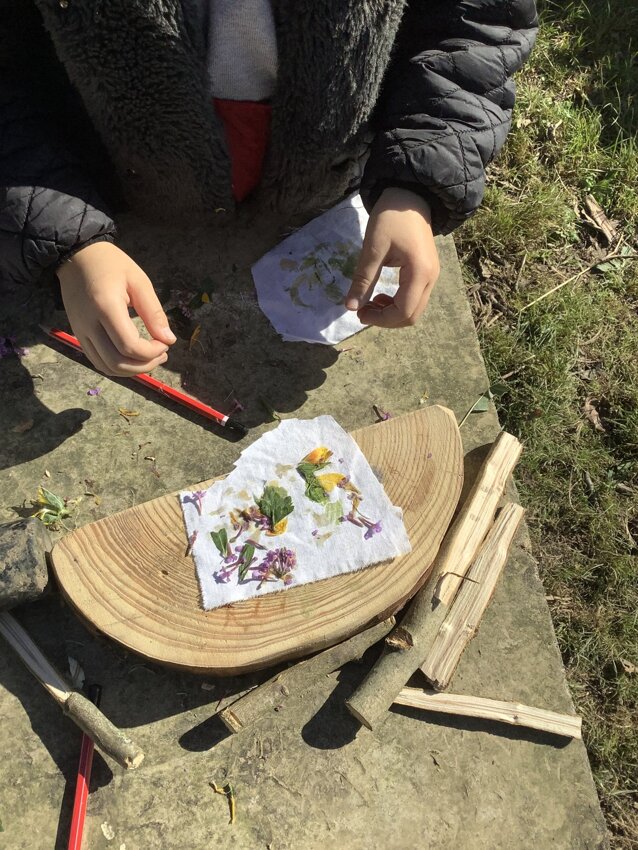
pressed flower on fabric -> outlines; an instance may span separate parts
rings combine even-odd
[[[343,574],[406,554],[411,550],[399,508],[393,506],[355,441],[328,415],[312,420],[286,420],[244,451],[229,476],[208,488],[179,494],[186,527],[187,553],[193,555],[202,593],[203,606],[207,609]]]

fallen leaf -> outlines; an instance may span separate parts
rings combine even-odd
[[[190,338],[189,345],[189,351],[192,350],[193,346],[198,342],[201,331],[201,325],[197,325],[194,330]]]
[[[50,479],[51,475],[48,469],[45,469],[44,474],[48,479],[49,477]]]
[[[32,428],[34,424],[34,419],[29,419],[17,424],[17,425],[12,428],[12,431],[19,434],[24,433]]]
[[[620,658],[620,662],[622,666],[623,670],[626,674],[631,675],[638,673],[638,666],[634,664],[626,659]]]
[[[201,690],[208,691],[213,691],[216,689],[216,685],[212,683],[205,682],[201,684]]]
[[[481,413],[489,411],[489,398],[486,396],[482,396],[476,403],[472,409],[472,413]]]
[[[583,412],[585,416],[591,423],[596,431],[603,433],[607,432],[603,425],[598,411],[592,402],[597,401],[597,400],[589,396],[585,401],[583,407]]]
[[[71,682],[77,690],[81,690],[85,681],[85,674],[83,669],[79,662],[74,658],[68,655],[68,664]]]

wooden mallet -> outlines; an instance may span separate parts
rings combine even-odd
[[[92,739],[100,750],[125,768],[137,768],[141,763],[145,754],[89,700],[79,692],[74,691],[44,655],[17,620],[6,609],[40,598],[49,586],[47,554],[50,547],[47,532],[39,520],[27,519],[0,525],[0,633],[16,652],[25,665],[72,720]]]

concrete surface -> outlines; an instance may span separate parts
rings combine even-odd
[[[216,703],[257,679],[208,681],[149,665],[88,631],[54,595],[16,611],[21,621],[61,670],[70,655],[81,662],[88,680],[104,684],[103,710],[141,745],[148,755],[140,770],[128,774],[96,753],[84,846],[93,850],[198,850],[209,847],[314,850],[329,848],[396,850],[427,847],[431,850],[592,850],[606,846],[605,832],[583,744],[496,725],[396,708],[378,733],[361,732],[342,704],[365,671],[369,658],[317,683],[314,693],[238,736],[230,737],[213,715]],[[232,394],[246,407],[241,417],[251,428],[250,440],[272,425],[259,397],[285,416],[331,413],[348,429],[374,422],[373,402],[397,415],[431,403],[446,404],[461,417],[488,384],[451,239],[440,242],[443,272],[426,318],[417,327],[393,332],[370,329],[335,349],[280,342],[255,304],[248,266],[279,238],[277,224],[226,233],[216,241],[196,232],[187,237],[126,223],[128,247],[161,290],[207,285],[213,301],[200,312],[201,337],[191,350],[180,340],[164,377],[223,409]],[[76,359],[49,346],[35,329],[45,309],[40,299],[19,297],[4,312],[4,332],[11,328],[31,351],[24,359],[5,358],[0,365],[0,420],[4,444],[0,450],[0,520],[13,519],[41,484],[71,499],[82,497],[71,522],[77,525],[227,470],[242,446],[121,383],[100,377]],[[5,646],[0,659],[0,716],[3,760],[0,772],[0,846],[15,850],[66,849],[80,734]],[[541,584],[523,534],[477,636],[462,659],[451,689],[456,692],[514,700],[561,711],[572,710]],[[463,428],[469,481],[485,447],[499,431],[494,410],[471,416]],[[229,826],[226,800],[210,791],[209,780],[233,782],[237,797],[237,823]],[[89,398],[86,390],[98,384],[102,394]],[[117,408],[139,412],[125,420]]]

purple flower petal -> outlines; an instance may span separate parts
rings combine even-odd
[[[90,388],[87,392],[88,397],[89,396],[96,396],[100,394],[101,392],[101,388],[99,387],[93,387],[95,388]]]

